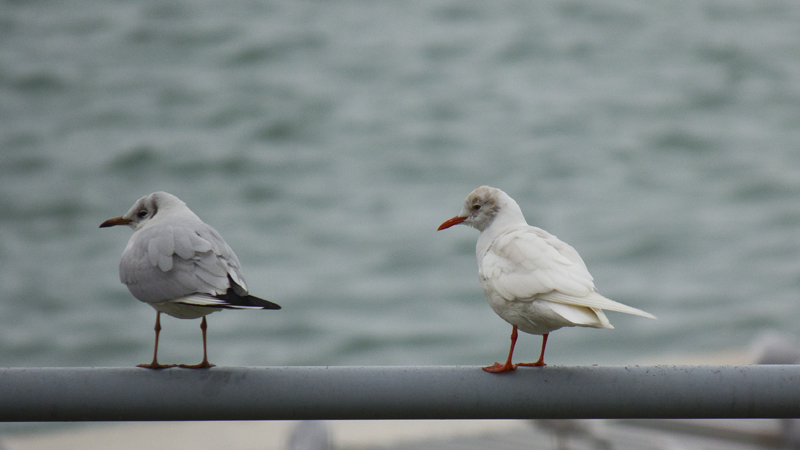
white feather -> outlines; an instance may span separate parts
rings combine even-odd
[[[556,303],[580,306],[618,312],[645,317],[647,318],[656,319],[655,316],[642,310],[628,306],[604,297],[597,292],[593,292],[589,295],[585,297],[576,297],[568,296],[556,291],[538,296],[539,298]]]
[[[565,326],[579,326],[601,328],[613,328],[602,310],[606,310],[654,318],[652,314],[606,298],[596,292],[594,282],[584,262],[575,249],[544,230],[528,225],[517,203],[501,190],[484,186],[472,192],[466,199],[460,215],[464,223],[482,231],[476,247],[480,280],[487,299],[494,311],[505,320],[523,331],[534,334],[544,334]]]

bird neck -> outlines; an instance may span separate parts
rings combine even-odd
[[[493,220],[490,226],[483,230],[480,235],[476,247],[476,255],[479,263],[487,252],[494,241],[497,237],[511,230],[519,227],[528,225],[518,206],[514,203],[515,208],[507,208]]]

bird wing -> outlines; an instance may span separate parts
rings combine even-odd
[[[585,264],[575,249],[544,230],[526,225],[509,230],[496,238],[483,258],[480,265],[480,275],[484,283],[507,300],[531,300],[535,298],[561,304],[614,311],[654,318],[651,314],[608,299],[595,292],[593,280]]]
[[[234,285],[231,286],[238,295],[247,295],[248,291],[247,285],[241,272],[241,267],[238,259],[232,250],[217,231],[212,227],[204,223],[197,233],[203,239],[211,243],[213,252],[217,257],[225,266],[227,270],[227,275],[231,277]]]
[[[525,226],[512,229],[495,238],[480,263],[481,275],[499,295],[508,300],[521,299],[530,299],[538,295],[554,291],[559,291],[571,296],[584,297],[594,290],[593,280],[581,258],[573,248],[540,228]]]
[[[138,230],[131,238],[120,262],[120,280],[129,287],[135,297],[145,302],[156,303],[180,298],[182,302],[209,306],[208,302],[216,303],[205,297],[224,295],[229,287],[246,294],[246,286],[240,271],[238,259],[230,248],[214,229],[201,222],[184,225],[166,223]]]
[[[656,319],[656,316],[644,311],[615,301],[607,298],[594,291],[585,297],[574,297],[565,295],[555,291],[538,296],[538,298],[552,302],[561,304],[582,306],[591,308],[618,312]]]

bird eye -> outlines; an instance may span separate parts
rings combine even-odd
[[[480,210],[481,206],[480,204],[476,204],[474,205],[473,205],[472,209],[476,211]]]
[[[137,213],[137,217],[142,218],[143,218],[147,216],[147,212],[146,210],[142,210]]]

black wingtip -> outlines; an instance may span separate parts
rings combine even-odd
[[[256,297],[248,295],[248,299],[256,305],[254,306],[260,306],[264,309],[275,310],[279,310],[283,308],[276,303],[272,302]]]
[[[224,300],[229,304],[233,306],[241,306],[258,307],[262,309],[274,310],[278,310],[282,309],[280,305],[251,295],[240,296],[235,292],[233,288],[229,288],[225,295],[216,296],[218,298]]]

